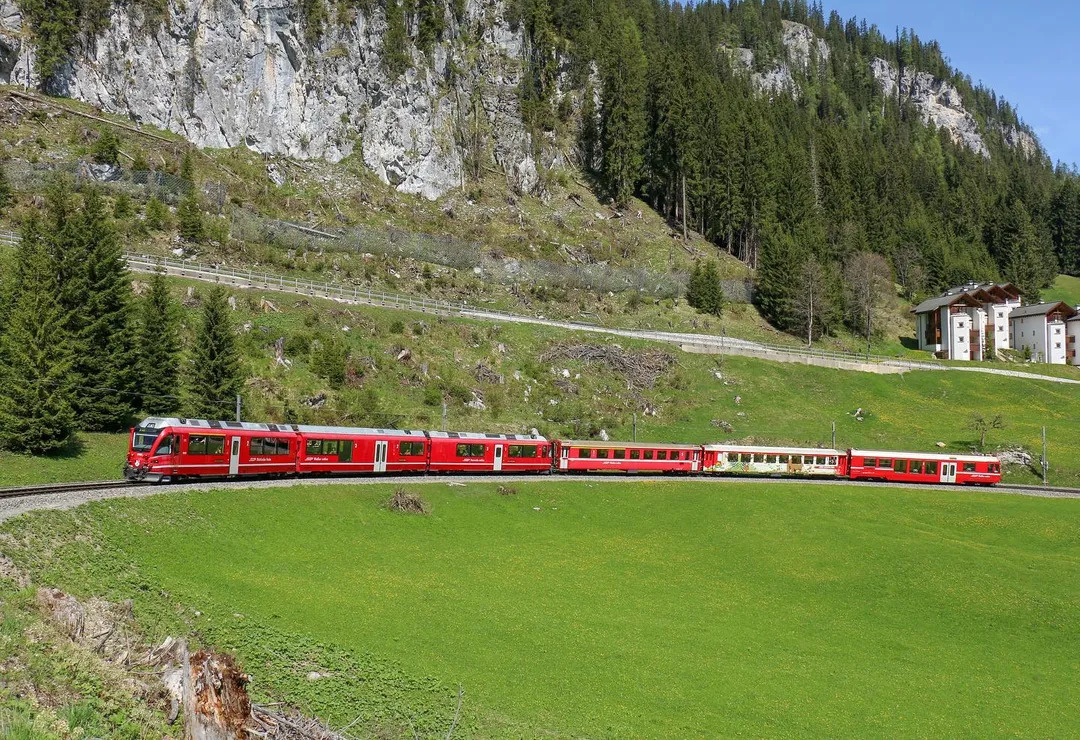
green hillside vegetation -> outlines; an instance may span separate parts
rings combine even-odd
[[[78,594],[134,599],[134,611],[149,638],[186,633],[240,655],[259,700],[291,702],[339,727],[355,719],[362,735],[446,735],[459,683],[465,692],[459,735],[482,737],[560,736],[643,737],[817,734],[942,736],[1004,734],[1069,735],[1079,706],[1071,689],[1080,603],[1078,502],[981,493],[683,482],[616,484],[545,481],[500,496],[495,485],[413,487],[431,505],[428,517],[393,513],[383,506],[394,486],[343,486],[168,494],[146,499],[103,502],[69,512],[43,512],[4,524],[5,552],[41,582]]]
[[[1044,291],[1043,299],[1047,301],[1063,301],[1072,306],[1080,306],[1080,277],[1075,277],[1068,275],[1058,275],[1051,287]]]
[[[921,371],[898,375],[876,375],[737,357],[685,354],[673,346],[525,325],[489,323],[343,306],[332,302],[258,291],[237,291],[235,311],[229,312],[243,359],[245,419],[439,430],[445,401],[447,429],[521,433],[534,429],[551,436],[592,437],[604,429],[615,439],[631,439],[636,413],[639,440],[702,442],[738,440],[761,444],[830,444],[830,422],[837,422],[837,445],[932,450],[942,441],[951,452],[970,452],[976,436],[967,426],[972,413],[1002,413],[1007,427],[990,435],[989,450],[1008,443],[1039,453],[1041,426],[1047,426],[1052,483],[1080,486],[1080,463],[1071,451],[1080,417],[1080,397],[1073,386],[976,374]],[[126,436],[83,435],[81,446],[55,457],[33,458],[0,454],[0,486],[45,481],[108,479],[119,475]],[[190,347],[209,285],[171,279],[173,299],[178,301],[184,346]],[[630,357],[630,364],[664,368],[636,375],[558,355],[544,360],[546,353],[583,344]],[[1036,471],[1020,467],[1006,470],[1009,481],[1036,482]],[[166,413],[177,406],[142,398],[143,413]],[[280,341],[287,366],[277,362],[275,345]]]

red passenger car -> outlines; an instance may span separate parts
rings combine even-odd
[[[185,477],[220,477],[246,475],[289,474],[296,472],[296,457],[299,441],[295,426],[241,422],[224,422],[177,418],[148,418],[133,430],[125,472],[126,478],[152,481],[173,480]]]
[[[661,443],[643,443],[555,440],[559,471],[607,471],[650,472],[698,472],[701,468],[701,447],[696,445]]]
[[[431,449],[428,469],[432,472],[551,472],[552,443],[542,436],[520,435],[502,435],[461,432],[427,432]]]
[[[863,450],[851,449],[849,453],[849,477],[853,480],[872,480],[926,483],[943,483],[993,485],[1001,481],[1001,461],[994,456],[974,455],[957,455],[911,452]]]
[[[297,467],[299,473],[323,473],[327,474],[421,472],[426,471],[429,454],[429,442],[425,431],[413,431],[320,426],[301,425],[296,427],[301,438],[301,445]]]

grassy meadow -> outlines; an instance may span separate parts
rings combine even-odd
[[[1072,689],[1080,658],[1080,502],[963,491],[854,489],[702,482],[574,483],[548,481],[518,486],[513,495],[496,494],[495,485],[416,486],[433,508],[429,516],[401,515],[382,507],[392,486],[342,486],[167,494],[148,499],[104,501],[69,512],[43,512],[4,524],[5,553],[31,570],[37,582],[114,598],[135,597],[136,614],[151,632],[195,631],[207,642],[239,652],[259,697],[295,701],[339,726],[360,714],[360,727],[442,735],[448,727],[459,683],[465,691],[462,733],[473,736],[702,737],[724,735],[1063,736],[1072,734],[1080,700]]]
[[[1073,306],[1080,305],[1080,277],[1076,277],[1062,274],[1058,275],[1051,287],[1043,290],[1041,294],[1042,300],[1047,302],[1054,301],[1064,301]]]

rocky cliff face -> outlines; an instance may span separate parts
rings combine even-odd
[[[152,31],[125,5],[114,5],[108,31],[90,41],[60,75],[54,91],[177,133],[202,147],[247,146],[262,153],[341,160],[360,146],[365,163],[398,190],[434,198],[463,183],[463,130],[482,131],[482,147],[506,172],[510,183],[523,192],[537,186],[538,170],[530,138],[523,128],[516,91],[521,68],[522,36],[505,21],[503,0],[468,0],[463,25],[468,24],[480,40],[466,50],[456,20],[447,15],[447,42],[437,45],[430,61],[417,57],[415,67],[397,80],[386,77],[381,64],[381,37],[387,25],[380,9],[369,16],[357,14],[351,22],[331,24],[316,46],[306,42],[300,13],[293,3],[269,0],[170,0],[169,21]],[[35,85],[32,48],[25,46],[21,15],[13,0],[0,0],[0,82]]]
[[[989,159],[990,153],[975,117],[965,109],[962,98],[956,87],[946,80],[937,79],[928,73],[905,69],[902,79],[898,79],[898,70],[889,62],[880,58],[871,60],[871,71],[887,97],[896,98],[898,84],[900,97],[913,103],[925,122],[946,130],[954,141]],[[1013,126],[1004,126],[996,122],[991,122],[990,126],[1001,135],[1005,144],[1029,158],[1036,156],[1040,151],[1037,141],[1029,134]]]

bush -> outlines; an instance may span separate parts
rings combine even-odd
[[[307,333],[297,333],[287,337],[284,346],[286,356],[301,356],[309,354],[311,349],[312,339]]]
[[[425,388],[423,402],[426,406],[435,407],[440,406],[443,400],[443,395],[440,389],[432,385],[429,385]]]
[[[394,320],[390,325],[389,329],[391,333],[398,334],[404,334],[405,330],[405,326],[403,320]]]
[[[201,242],[206,236],[202,209],[197,192],[193,188],[182,199],[177,209],[180,235],[185,241],[194,242]]]
[[[119,157],[120,139],[111,127],[107,127],[99,136],[91,147],[91,154],[96,161],[103,164],[117,165]]]
[[[320,342],[311,352],[311,369],[317,375],[326,379],[335,387],[340,387],[345,381],[349,350],[345,343],[336,338]]]

